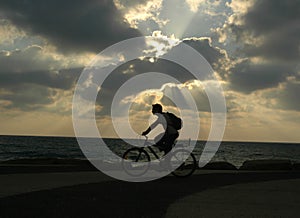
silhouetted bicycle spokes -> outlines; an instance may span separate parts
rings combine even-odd
[[[187,150],[183,149],[178,149],[180,150],[176,150],[171,154],[170,159],[171,168],[176,170],[172,170],[172,174],[178,177],[186,177],[191,175],[195,170],[197,166],[196,164],[196,160],[193,154],[191,153]]]
[[[144,174],[144,173],[148,171],[150,164],[150,157],[148,153],[144,150],[141,148],[133,148],[126,151],[123,156],[123,168],[126,172],[127,173],[132,176],[140,176]]]

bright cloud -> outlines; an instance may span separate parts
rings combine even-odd
[[[126,2],[118,1],[118,0],[114,2],[116,2],[116,6],[122,11],[123,11],[125,20],[129,23],[132,28],[138,28],[138,24],[142,21],[145,21],[149,19],[153,19],[155,22],[163,24],[167,22],[162,20],[158,19],[163,0],[158,0],[146,1],[139,4],[135,4],[131,7],[127,8]]]
[[[197,12],[200,5],[205,3],[207,1],[205,0],[186,0],[186,1],[190,8],[192,12]]]
[[[11,24],[12,23],[5,19],[0,19],[0,45],[7,44],[13,44],[15,40],[21,38],[25,36],[26,34],[25,32],[19,29],[15,26]]]

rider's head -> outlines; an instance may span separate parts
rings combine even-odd
[[[153,106],[152,104],[152,112],[153,114],[158,113],[162,113],[162,105],[158,104],[154,104]]]

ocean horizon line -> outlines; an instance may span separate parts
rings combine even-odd
[[[215,141],[211,140],[212,142],[231,143],[249,143],[268,144],[299,144],[300,146],[300,142],[290,141],[268,141],[242,140],[229,140]],[[72,138],[76,139],[78,137],[74,136],[70,136],[54,135],[20,135],[14,135],[4,134],[0,134],[0,137],[32,137],[51,138]],[[123,139],[119,138],[109,137],[102,137],[102,139],[104,139],[123,140]],[[82,138],[91,139],[95,139],[99,137],[79,137]],[[126,140],[135,140],[139,138],[124,138],[125,141]],[[208,140],[198,139],[197,142],[205,142]],[[189,140],[188,138],[186,139],[180,139],[177,141],[185,141]]]

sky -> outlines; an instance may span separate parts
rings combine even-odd
[[[121,61],[122,65],[114,71],[100,87],[96,105],[96,117],[99,130],[104,137],[117,137],[111,122],[111,104],[114,96],[121,85],[131,78],[149,71],[161,72],[180,79],[180,84],[167,83],[160,86],[155,86],[136,96],[129,95],[120,100],[119,106],[130,104],[129,117],[119,113],[119,121],[129,119],[133,129],[139,134],[148,127],[152,103],[163,103],[164,109],[176,113],[179,109],[164,95],[171,92],[175,96],[180,94],[182,87],[188,88],[195,101],[200,119],[200,128],[199,139],[206,139],[211,127],[211,112],[204,85],[214,85],[212,80],[197,81],[184,69],[159,58],[171,52],[182,43],[189,45],[202,54],[212,67],[214,74],[222,86],[227,108],[227,118],[223,141],[257,141],[300,142],[300,103],[299,99],[300,87],[300,0],[273,1],[269,0],[93,0],[82,1],[78,0],[48,0],[1,0],[0,7],[0,135],[29,135],[74,136],[72,121],[72,101],[76,84],[81,73],[102,50],[123,40],[143,36],[156,36],[158,41],[152,42],[145,41],[146,53],[154,54],[156,59],[139,58],[133,61],[126,61],[128,56],[120,54],[113,54],[109,57],[100,57],[107,68]]]

